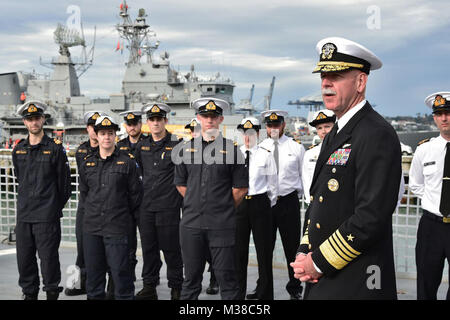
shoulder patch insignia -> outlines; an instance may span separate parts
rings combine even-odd
[[[165,150],[169,150],[169,151],[174,149],[172,148],[174,147],[165,147]]]
[[[123,146],[119,148],[121,149],[119,150],[129,150],[129,147]]]
[[[422,139],[419,143],[418,141],[418,146],[422,144],[430,141],[431,139],[432,138],[428,138],[423,140]]]
[[[18,154],[27,154],[27,151],[25,150],[16,150],[15,153]]]
[[[123,161],[117,161],[117,165],[123,165],[126,163]]]
[[[143,146],[142,145],[141,150],[146,151],[150,151],[150,147],[148,146]]]

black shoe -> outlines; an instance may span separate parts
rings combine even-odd
[[[80,288],[66,288],[64,292],[66,296],[75,296],[82,295],[86,294],[86,277],[85,275],[81,275],[80,280]]]
[[[22,295],[23,300],[26,300],[30,301],[34,300],[38,300],[38,293],[34,294],[23,294],[23,297]]]
[[[46,291],[47,300],[58,300],[58,298],[61,291],[62,293],[63,288],[61,287],[56,288],[58,289],[54,289],[50,291]]]
[[[254,300],[258,299],[258,294],[256,290],[256,288],[254,291],[246,295],[246,299],[250,300]]]
[[[173,288],[171,290],[171,300],[180,300],[181,293],[181,289]]]
[[[290,300],[302,300],[302,296],[301,292],[297,292],[297,293],[290,294]]]
[[[136,294],[135,299],[138,300],[158,300],[157,292],[155,287],[151,286],[145,286],[144,284],[144,288]]]
[[[211,277],[209,286],[208,287],[206,290],[206,293],[210,295],[214,295],[218,294],[219,290],[219,287],[215,278]]]

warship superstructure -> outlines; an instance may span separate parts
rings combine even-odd
[[[219,73],[208,79],[201,79],[197,76],[193,64],[189,73],[183,74],[171,67],[168,52],[161,53],[159,59],[155,59],[154,55],[160,44],[147,21],[147,15],[144,9],[139,9],[137,17],[133,20],[130,16],[127,2],[123,1],[118,9],[121,21],[115,26],[120,38],[127,43],[125,47],[128,51],[129,55],[122,83],[121,92],[111,93],[109,97],[93,99],[82,94],[78,78],[84,74],[93,61],[93,46],[90,52],[84,56],[84,61],[73,61],[69,48],[76,46],[86,47],[84,36],[59,24],[54,33],[55,42],[59,45],[59,56],[52,59],[48,65],[52,67],[51,75],[44,77],[35,73],[15,72],[0,74],[0,121],[1,131],[0,144],[26,136],[26,130],[19,115],[15,114],[18,106],[29,100],[41,100],[49,106],[50,119],[44,129],[52,136],[58,135],[66,145],[75,146],[85,139],[85,125],[82,120],[84,112],[94,109],[104,111],[119,119],[118,113],[142,108],[145,104],[153,102],[164,102],[172,108],[169,118],[172,129],[179,127],[181,131],[195,114],[190,102],[198,98],[207,96],[219,98],[230,102],[230,108],[224,111],[225,118],[222,125],[226,134],[232,132],[240,122],[244,115],[236,112],[233,97],[234,84],[232,80],[221,78]]]

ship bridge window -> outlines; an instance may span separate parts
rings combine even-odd
[[[208,92],[211,92],[213,88],[209,87],[207,89]]]

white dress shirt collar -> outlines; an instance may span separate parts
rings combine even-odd
[[[350,120],[359,110],[361,110],[366,103],[367,102],[365,99],[359,103],[344,114],[341,118],[337,120],[338,127],[338,131],[336,132],[340,132],[341,130]]]

